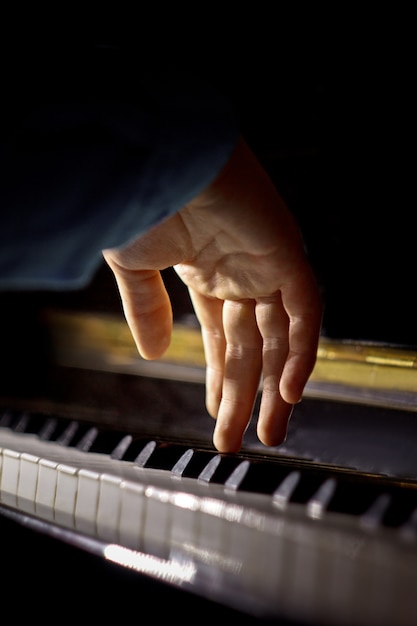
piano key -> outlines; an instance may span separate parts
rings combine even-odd
[[[54,521],[54,514],[57,479],[57,472],[56,470],[58,463],[42,457],[38,462],[38,477],[35,501],[35,511],[37,515],[46,520]]]
[[[75,510],[75,526],[77,530],[83,533],[94,535],[96,534],[96,524],[97,512],[100,484],[100,475],[98,472],[86,469],[80,469],[78,473],[78,481],[77,496]]]
[[[224,503],[219,499],[218,506],[212,501],[206,502],[212,498],[205,498],[202,503],[201,509],[203,513],[203,517],[200,523],[201,529],[198,536],[200,552],[200,558],[217,569],[219,573],[212,582],[212,588],[215,593],[220,593],[225,584],[225,577],[233,580],[238,584],[240,600],[243,606],[246,602],[252,603],[254,598],[252,585],[253,581],[253,559],[257,559],[257,540],[256,533],[251,525],[246,525],[244,521],[244,507],[236,504]]]
[[[56,491],[54,513],[54,518],[56,523],[71,529],[75,529],[75,513],[78,489],[78,469],[64,463],[59,463],[56,468],[57,476]]]
[[[283,509],[287,506],[290,499],[300,479],[301,475],[299,471],[296,470],[289,473],[280,484],[275,491],[272,496],[272,500],[274,505],[278,508]]]
[[[146,507],[145,485],[139,483],[135,483],[131,481],[123,481],[120,486],[121,494],[120,507],[119,534],[119,538],[122,545],[132,549],[139,550],[143,550],[143,542],[144,522]]]
[[[95,426],[91,428],[89,428],[76,445],[75,447],[79,450],[86,452],[90,450],[98,434],[98,430]]]
[[[197,536],[199,525],[199,518],[200,498],[192,494],[180,491],[172,495],[172,518],[170,534],[170,543],[173,550],[189,551],[191,546],[196,545],[197,541]]]
[[[135,460],[135,464],[140,467],[144,467],[145,466],[156,447],[156,443],[155,441],[151,441],[149,442],[148,442],[137,456]]]
[[[372,530],[381,525],[384,516],[390,504],[391,500],[391,496],[387,493],[383,493],[379,495],[367,511],[360,517],[359,522],[362,527],[368,529]]]
[[[184,472],[192,457],[195,452],[191,449],[187,449],[173,467],[171,471],[173,475],[177,476],[181,476]]]
[[[146,487],[145,492],[146,504],[143,533],[143,551],[165,558],[169,558],[169,543],[171,516],[170,492],[166,489],[161,488],[150,485]]]
[[[406,522],[401,526],[400,531],[402,536],[407,540],[417,540],[417,508],[415,508],[410,515]]]
[[[244,594],[253,592],[253,584],[261,573],[258,571],[257,562],[259,555],[259,547],[257,539],[261,539],[258,535],[259,523],[263,516],[255,511],[245,510],[245,507],[237,505],[229,504],[226,509],[224,522],[223,539],[227,545],[227,549],[224,553],[228,561],[226,565],[227,569],[236,573],[241,571],[244,566],[246,569],[242,590]]]
[[[35,514],[35,504],[37,487],[38,483],[39,465],[40,457],[24,452],[20,456],[20,463],[19,476],[17,490],[17,507],[21,510],[31,514]]]
[[[39,430],[38,435],[39,439],[44,440],[48,440],[51,438],[57,427],[57,422],[58,422],[56,418],[51,417],[47,418],[42,426]]]
[[[198,480],[204,483],[209,483],[213,476],[221,461],[221,455],[216,455],[211,458],[209,462],[201,472],[198,477]]]
[[[97,535],[99,539],[115,543],[119,542],[119,528],[121,504],[121,489],[122,479],[108,474],[102,474],[100,477],[99,495],[97,509],[96,525]]]
[[[248,460],[244,460],[235,468],[229,477],[225,482],[225,487],[230,490],[235,491],[238,489],[244,478],[249,468],[250,464]]]
[[[226,502],[220,499],[209,497],[203,497],[200,502],[200,527],[198,535],[198,549],[202,554],[206,554],[208,559],[213,563],[217,561],[220,562],[225,559],[228,551],[228,535],[224,521],[226,509]]]
[[[123,457],[131,443],[133,439],[131,435],[125,435],[120,441],[110,454],[111,458],[120,460]]]
[[[72,421],[67,424],[65,428],[59,436],[56,441],[57,444],[64,446],[69,446],[79,427],[78,423],[76,421]]]
[[[311,499],[307,503],[307,514],[311,517],[315,519],[319,519],[323,514],[327,507],[335,491],[337,484],[335,478],[330,478],[325,480]]]
[[[289,587],[288,592],[288,600],[291,606],[295,607],[298,602],[301,613],[300,617],[304,621],[311,620],[320,623],[320,620],[316,614],[317,607],[321,593],[326,593],[326,590],[321,587],[320,567],[321,563],[317,542],[313,540],[314,532],[308,532],[307,529],[300,525],[294,525],[293,534],[293,544],[292,548],[291,561],[288,565],[288,576],[292,578],[292,583]],[[303,600],[300,606],[300,596]],[[294,580],[297,580],[297,584],[294,584]]]
[[[14,425],[13,430],[16,432],[21,432],[21,433],[25,432],[28,425],[30,419],[30,415],[28,413],[24,412],[19,415],[17,420],[15,424]]]
[[[2,450],[1,476],[0,483],[0,502],[8,506],[17,507],[17,494],[20,465],[20,453],[10,449],[4,448]]]

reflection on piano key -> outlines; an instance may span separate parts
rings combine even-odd
[[[319,574],[319,553],[316,543],[311,541],[305,541],[303,534],[303,529],[298,525],[294,527],[293,532],[291,556],[287,564],[287,575],[293,579],[298,575],[300,583],[297,589],[293,584],[289,586],[287,590],[288,596],[287,600],[290,606],[294,606],[297,602],[300,603],[299,611],[303,620],[307,621],[308,619],[319,622],[317,612],[317,603],[319,600],[321,581]]]
[[[198,542],[196,548],[201,559],[207,562],[211,565],[219,564],[221,559],[227,560],[228,548],[227,541],[228,537],[226,524],[224,522],[226,507],[226,503],[217,499],[208,497],[199,502],[199,508],[201,512],[200,519],[200,525],[198,537]]]

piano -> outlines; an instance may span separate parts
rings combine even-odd
[[[190,624],[202,619],[232,619],[244,624],[276,624],[280,626],[416,626],[417,620],[417,351],[411,274],[414,260],[413,232],[407,225],[408,198],[400,173],[403,164],[397,152],[378,146],[375,117],[367,127],[361,122],[379,91],[368,88],[364,109],[357,106],[354,95],[327,81],[309,57],[296,74],[280,74],[288,98],[280,99],[260,68],[244,67],[252,90],[249,95],[239,72],[233,84],[225,67],[225,82],[239,105],[245,132],[301,222],[310,254],[322,284],[326,309],[316,366],[301,403],[295,407],[286,442],[277,448],[266,448],[257,441],[253,419],[239,455],[217,454],[211,442],[213,424],[204,409],[204,361],[199,331],[187,294],[172,271],[163,272],[174,307],[174,338],[168,353],[158,362],[143,362],[135,351],[109,270],[102,266],[87,289],[68,294],[46,293],[1,294],[2,372],[0,384],[0,533],[3,602],[22,619],[109,619],[180,620]]]

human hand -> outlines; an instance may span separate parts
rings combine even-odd
[[[258,437],[265,445],[274,446],[284,442],[293,405],[299,401],[315,363],[321,324],[322,308],[318,287],[305,253],[303,241],[297,224],[270,179],[244,141],[240,140],[230,160],[213,183],[183,209],[125,247],[103,251],[104,258],[114,273],[119,289],[127,322],[140,353],[146,360],[161,357],[170,343],[172,328],[172,308],[159,271],[172,265],[188,288],[201,329],[206,361],[206,404],[209,414],[217,420],[212,441],[219,452],[238,452],[249,423],[262,377],[262,394],[257,426]]]

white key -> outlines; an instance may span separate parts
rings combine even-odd
[[[20,511],[24,511],[30,514],[35,514],[35,504],[38,481],[39,465],[40,457],[25,452],[21,454],[20,461],[20,467],[17,491],[17,505]]]
[[[147,486],[145,491],[146,501],[146,506],[144,530],[143,534],[144,540],[144,551],[163,558],[168,558],[170,550],[169,541],[171,516],[172,508],[170,501],[170,491],[151,486]]]
[[[55,502],[55,510],[54,514],[55,522],[64,526],[75,529],[75,512],[78,484],[78,470],[71,466],[64,464],[57,465],[57,482]]]
[[[208,497],[202,499],[200,506],[201,511],[200,518],[199,549],[212,555],[214,559],[222,559],[227,552],[227,523],[225,519],[226,504],[221,500]]]
[[[1,488],[1,479],[2,475],[3,457],[3,447],[0,447],[0,490]],[[0,492],[0,503],[1,501],[1,490]]]
[[[121,487],[122,479],[108,474],[102,474],[100,477],[100,486],[96,525],[98,538],[110,542],[117,543],[119,539],[119,522],[121,502]]]
[[[121,504],[119,526],[119,538],[122,545],[135,550],[143,550],[143,535],[145,504],[145,487],[141,484],[128,481],[124,481],[121,486]]]
[[[3,449],[3,456],[1,477],[0,490],[0,503],[16,508],[17,506],[17,492],[20,464],[20,453],[13,450]]]
[[[41,458],[38,463],[38,479],[35,503],[35,510],[37,515],[44,519],[52,521],[54,520],[54,512],[57,478],[57,463],[48,459]]]
[[[255,597],[262,595],[265,584],[263,577],[265,573],[266,566],[258,557],[260,550],[259,545],[262,535],[262,514],[255,511],[252,512],[238,505],[229,505],[228,506],[227,518],[224,522],[225,526],[224,530],[227,537],[226,541],[227,549],[225,555],[227,559],[224,564],[230,573],[237,577],[241,585],[241,591],[247,599],[255,592]]]
[[[91,535],[96,535],[96,526],[97,510],[100,486],[99,473],[84,469],[80,469],[78,475],[78,485],[75,512],[75,528],[81,532]]]
[[[170,542],[173,549],[178,549],[181,551],[187,551],[187,546],[195,546],[197,541],[200,497],[182,492],[178,492],[173,495],[172,504],[172,514],[171,537]]]

